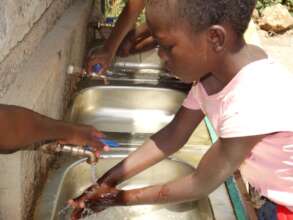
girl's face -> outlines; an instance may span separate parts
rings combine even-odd
[[[173,74],[180,78],[182,81],[189,82],[197,81],[207,73],[211,71],[211,61],[209,54],[209,50],[205,32],[200,32],[195,34],[191,34],[191,31],[188,31],[186,26],[182,26],[176,25],[172,27],[164,27],[158,23],[158,19],[153,19],[150,17],[148,17],[148,24],[152,32],[153,36],[157,41],[159,46],[159,51],[158,53],[160,57],[164,62],[167,69]],[[208,63],[208,56],[209,60],[210,63]]]

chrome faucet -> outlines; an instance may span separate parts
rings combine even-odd
[[[92,164],[96,164],[98,160],[98,158],[95,153],[87,149],[83,148],[79,146],[75,146],[63,145],[56,143],[49,143],[51,144],[46,144],[41,146],[40,149],[45,152],[48,153],[57,153],[61,152],[71,155],[69,156],[87,157],[87,163]]]
[[[112,30],[115,25],[114,22],[110,22],[104,21],[106,22],[98,21],[93,21],[88,24],[88,28],[94,30],[92,31],[89,30],[88,33],[93,33],[93,39],[105,41],[109,36]],[[96,35],[97,33],[98,35],[98,36]]]
[[[72,75],[77,75],[79,77],[84,78],[95,79],[99,79],[103,80],[104,84],[107,85],[109,84],[107,77],[107,76],[100,73],[99,74],[99,70],[95,71],[91,73],[87,73],[84,69],[71,65],[69,65],[67,69],[67,74]],[[101,68],[100,66],[99,68]]]
[[[110,28],[110,29],[115,27],[115,23],[114,22],[100,21],[91,21],[93,22],[89,22],[89,27],[93,28],[99,31],[103,28]]]
[[[94,73],[96,72],[89,74],[85,74],[81,76],[86,78],[93,79],[99,79],[103,80],[104,85],[108,85],[109,83],[109,82],[106,75],[104,75],[100,73]]]
[[[98,22],[96,26],[98,29],[103,28],[114,28],[115,27],[115,23],[103,22],[99,21],[101,22]]]

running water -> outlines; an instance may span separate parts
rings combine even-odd
[[[95,184],[97,180],[97,168],[96,164],[91,164],[91,168],[90,170],[91,176],[91,180],[93,184]],[[65,219],[69,218],[68,213],[69,215],[69,209],[70,211],[71,207],[68,203],[66,206],[61,209],[58,213],[59,216],[63,216]],[[91,209],[85,208],[83,211],[82,216],[86,216],[91,215],[94,213]]]
[[[81,215],[82,218],[93,215],[94,214],[96,213],[91,209],[87,208],[84,208],[84,209]]]
[[[71,212],[69,212],[69,209],[71,209],[71,207],[69,204],[67,205],[58,212],[58,216],[60,216],[60,219],[68,220],[71,219]],[[86,208],[82,211],[81,216],[81,218],[84,218],[88,216],[91,216],[96,213],[92,210],[88,208]]]
[[[61,209],[58,213],[59,216],[66,216],[67,215],[69,210],[71,207],[68,203],[66,206]]]
[[[97,180],[97,164],[95,163],[96,164],[91,164],[91,180],[93,184],[95,184]]]

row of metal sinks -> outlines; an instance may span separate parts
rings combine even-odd
[[[109,85],[107,86],[98,86],[85,89],[79,92],[74,101],[67,115],[67,120],[75,122],[89,124],[104,132],[108,137],[118,139],[119,142],[130,144],[130,140],[140,143],[148,136],[154,133],[167,124],[173,117],[185,97],[184,93],[179,91],[163,88],[156,88],[137,86],[117,86]]]
[[[118,77],[105,86],[101,80],[91,81],[85,80],[80,83],[79,90],[74,97],[66,116],[69,121],[93,125],[109,137],[115,139],[121,143],[122,147],[107,154],[103,154],[97,165],[98,176],[100,176],[126,156],[137,147],[148,137],[164,126],[171,120],[183,101],[190,85],[184,85],[180,82],[173,79],[173,84],[168,87],[168,83],[164,83],[161,78],[157,76],[157,84],[154,79],[144,81],[142,76],[138,81],[132,76],[128,77],[124,70],[124,77]],[[152,219],[178,219],[186,220],[235,219],[228,197],[221,187],[214,195],[196,202],[168,205],[154,205],[110,208],[91,219],[135,220]],[[61,161],[58,169],[52,170],[35,212],[35,220],[42,220],[49,219],[53,220],[70,218],[58,214],[68,199],[76,196],[91,184],[90,167],[84,160],[74,161]],[[194,166],[173,158],[165,160],[134,177],[122,183],[119,187],[129,189],[167,182],[188,174],[195,170]],[[200,158],[207,148],[194,148],[197,140],[189,142],[186,148],[180,151],[181,155],[189,155],[193,154]],[[226,209],[224,215],[217,211],[217,207]]]

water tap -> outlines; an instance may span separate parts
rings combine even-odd
[[[107,78],[107,76],[100,73],[100,72],[102,68],[103,67],[99,64],[95,64],[92,69],[92,72],[88,75],[90,75],[90,78],[95,79],[103,79],[105,85],[109,84]]]
[[[96,164],[98,162],[98,158],[94,150],[89,146],[79,147],[81,146],[62,145],[55,142],[51,143],[45,144],[40,147],[41,150],[48,153],[65,153],[70,155],[71,156],[87,157],[87,163],[91,164],[92,165]],[[99,141],[108,146],[111,148],[116,148],[120,146],[120,144],[116,141],[103,138],[99,138]]]
[[[100,73],[102,66],[99,64],[97,64],[93,66],[92,71],[91,73],[87,73],[84,69],[76,67],[72,65],[69,65],[67,69],[67,74],[77,74],[79,77],[93,79],[102,79],[105,85],[109,84],[108,80],[106,75]]]
[[[47,153],[60,153],[60,152],[68,154],[71,156],[86,157],[87,157],[87,163],[92,164],[96,164],[98,160],[98,158],[95,153],[89,149],[80,147],[81,146],[75,146],[63,145],[55,143],[49,143],[51,144],[46,144],[40,147],[41,150]]]
[[[104,22],[98,22],[96,27],[99,29],[102,28],[114,28],[115,26],[114,20],[113,22],[112,20],[111,22],[107,20]]]

